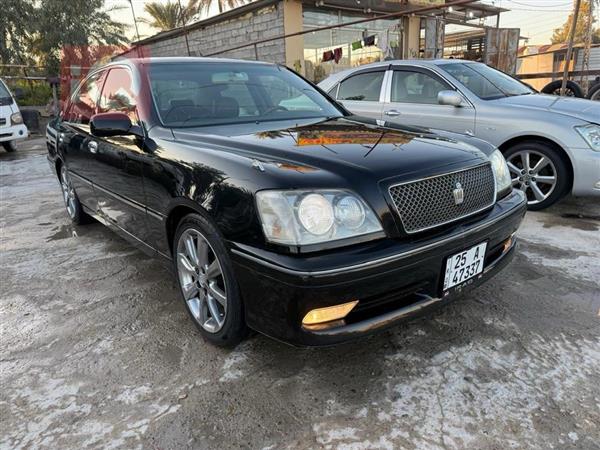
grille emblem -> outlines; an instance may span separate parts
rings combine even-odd
[[[460,183],[458,182],[457,182],[453,191],[453,193],[455,205],[459,205],[463,203],[464,199],[464,191]]]

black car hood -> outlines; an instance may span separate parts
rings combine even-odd
[[[472,165],[486,160],[485,155],[472,145],[447,137],[443,137],[423,128],[402,128],[365,118],[353,116],[317,121],[313,120],[289,126],[280,122],[243,124],[212,128],[209,135],[206,128],[172,129],[175,139],[193,145],[216,146],[220,149],[243,154],[261,161],[275,161],[309,166],[335,172],[336,165],[370,174],[380,180],[424,171],[431,172],[438,168],[451,165]]]

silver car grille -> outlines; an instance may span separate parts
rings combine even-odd
[[[494,204],[496,194],[495,181],[491,165],[488,163],[468,169],[395,185],[389,188],[389,192],[402,222],[404,228],[407,233],[414,233],[452,222],[484,210]]]
[[[0,118],[0,126],[2,126],[6,125],[7,121],[5,118]]]

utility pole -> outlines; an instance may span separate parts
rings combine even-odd
[[[594,15],[594,6],[595,0],[588,0],[589,4],[589,8],[587,20],[587,25],[586,36],[584,44],[582,64],[581,68],[582,72],[580,83],[584,92],[587,93],[589,85],[589,77],[586,73],[589,69],[590,57],[592,41],[593,31]]]
[[[189,45],[188,36],[185,17],[184,18],[183,9],[181,4],[181,0],[178,0],[180,16],[181,18],[184,35],[186,45],[187,53],[188,56],[191,56],[190,48]]]
[[[131,8],[133,19],[135,27],[136,34],[138,42],[140,39],[140,37],[137,22],[135,14],[133,5],[132,0],[129,0],[129,1]]]
[[[570,63],[572,55],[577,22],[581,4],[581,0],[575,0],[575,4],[569,39],[568,41],[568,45],[563,76],[561,88],[560,93],[561,96],[565,96],[568,75]]]

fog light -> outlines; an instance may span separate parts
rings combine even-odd
[[[302,321],[302,325],[313,325],[321,323],[328,322],[346,317],[359,301],[357,300],[338,305],[327,307],[314,309],[308,312],[304,317]]]

